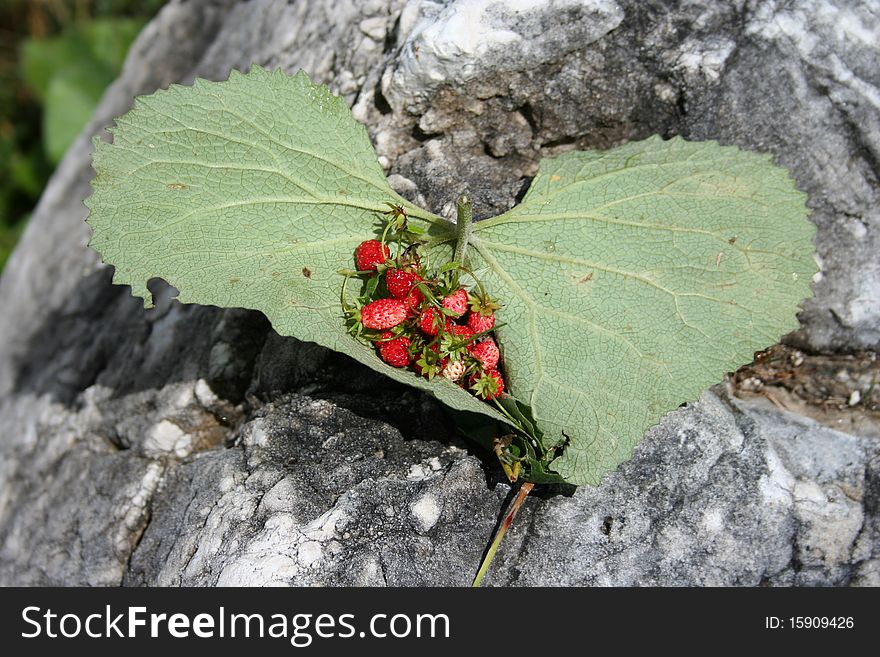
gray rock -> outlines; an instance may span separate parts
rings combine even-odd
[[[596,488],[580,487],[572,497],[548,503],[533,500],[511,535],[495,583],[521,585],[559,584],[588,585],[670,586],[683,584],[716,586],[873,584],[876,580],[878,537],[875,517],[868,517],[877,473],[868,463],[877,457],[877,443],[824,428],[814,422],[758,404],[746,404],[721,393],[706,393],[699,402],[672,414],[637,447],[634,458]]]
[[[542,157],[574,148],[605,147],[657,133],[716,140],[774,153],[810,196],[822,270],[791,342],[810,349],[852,351],[880,344],[877,183],[880,142],[877,58],[880,15],[876,3],[806,2],[797,4],[696,2],[472,2],[195,0],[169,3],[134,45],[121,78],[107,91],[92,123],[61,162],[0,282],[0,418],[0,584],[468,584],[509,491],[489,457],[456,439],[452,421],[432,399],[394,385],[340,355],[275,334],[258,313],[179,305],[161,281],[152,287],[158,308],[145,312],[88,249],[82,199],[89,193],[89,137],[126,110],[133,96],[200,76],[219,80],[253,62],[294,71],[301,66],[347,99],[369,130],[396,190],[450,215],[454,196],[467,189],[484,217],[512,207]],[[528,499],[490,574],[490,584],[880,584],[878,507],[880,459],[876,440],[836,432],[803,418],[717,390],[670,414],[646,436],[633,457],[596,488],[552,489]],[[466,20],[479,14],[479,30]]]

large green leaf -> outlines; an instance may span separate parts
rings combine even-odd
[[[785,169],[774,166],[768,157],[709,142],[664,141],[656,137],[605,152],[573,152],[545,162],[522,203],[509,212],[476,225],[472,263],[484,269],[483,281],[506,303],[500,335],[509,389],[530,406],[548,446],[567,440],[565,450],[550,466],[572,483],[597,483],[604,473],[626,459],[647,428],[680,404],[697,398],[702,391],[798,326],[795,314],[802,299],[810,295],[810,281],[817,268],[812,257],[813,224],[806,220],[805,195],[796,190]]]
[[[686,402],[796,326],[795,313],[815,270],[803,195],[769,158],[717,144],[652,139],[605,152],[575,152],[544,163],[523,203],[504,215],[477,224],[470,241],[469,263],[504,306],[499,331],[508,385],[519,402],[506,405],[556,459],[533,464],[529,476],[552,481],[556,472],[572,483],[592,483],[629,456],[635,443],[663,414]],[[182,302],[253,308],[264,312],[278,332],[342,351],[400,381],[428,391],[452,407],[503,419],[501,413],[445,380],[430,381],[388,366],[346,333],[339,300],[342,279],[336,270],[351,264],[354,246],[377,232],[388,202],[399,203],[432,240],[432,263],[450,260],[453,232],[445,221],[406,202],[389,188],[363,126],[355,122],[344,103],[301,73],[294,78],[256,68],[248,76],[234,73],[226,83],[200,82],[136,100],[135,109],[117,121],[113,146],[96,140],[94,193],[88,201],[94,246],[116,268],[114,280],[148,300],[147,280],[159,276],[178,288]],[[519,453],[541,456],[527,443]]]
[[[406,206],[411,222],[425,228],[430,238],[451,237],[447,222],[408,203],[389,188],[364,126],[354,120],[345,102],[301,73],[293,77],[255,67],[247,76],[234,71],[226,83],[198,81],[191,87],[176,86],[136,100],[134,109],[116,121],[113,145],[95,140],[93,194],[87,201],[93,233],[91,244],[115,269],[114,282],[131,286],[133,293],[149,302],[148,280],[159,276],[178,289],[180,302],[262,310],[279,333],[311,341],[350,355],[394,379],[430,392],[451,407],[504,419],[498,411],[446,380],[431,381],[384,364],[372,349],[350,338],[344,326],[339,294],[344,279],[336,271],[353,265],[353,249],[379,229],[388,201]]]

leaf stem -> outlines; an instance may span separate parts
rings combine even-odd
[[[520,488],[506,515],[496,533],[477,574],[472,584],[474,588],[479,587],[487,572],[496,554],[502,540],[506,534],[523,503],[526,497],[533,488],[534,484],[530,482],[524,482]]]
[[[512,416],[512,415],[500,402],[496,396],[493,400],[495,404],[503,415],[510,421],[511,425],[520,430],[524,434],[528,436],[530,435],[518,420]]]
[[[469,239],[473,231],[473,210],[471,201],[466,195],[462,195],[458,200],[456,204],[457,213],[456,234],[456,245],[453,260],[463,265],[465,254]]]

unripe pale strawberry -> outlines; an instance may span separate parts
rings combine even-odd
[[[378,265],[384,263],[390,256],[390,249],[377,240],[367,240],[358,245],[355,250],[355,254],[357,269],[361,271],[365,271],[369,270],[376,271]]]
[[[404,302],[398,299],[388,298],[390,299],[379,299],[370,303],[365,305],[361,310],[361,321],[364,327],[372,329],[386,329],[395,327],[404,321],[407,316],[407,307]]]
[[[459,360],[457,361],[450,361],[446,363],[442,370],[442,376],[451,381],[456,382],[460,380],[464,374],[466,367],[463,361]]]
[[[480,361],[483,365],[484,369],[489,370],[494,370],[497,366],[500,356],[499,349],[496,344],[491,338],[487,338],[476,344],[471,351],[474,357]]]
[[[462,289],[458,289],[458,290],[442,299],[442,306],[454,313],[453,317],[458,318],[462,316],[468,309],[468,295],[466,290]]]
[[[404,367],[409,364],[411,358],[408,349],[411,343],[410,339],[404,336],[394,338],[394,334],[389,331],[384,331],[380,337],[386,341],[376,343],[381,357],[385,362],[395,367]]]

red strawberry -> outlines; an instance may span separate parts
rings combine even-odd
[[[500,356],[499,350],[495,342],[490,337],[474,345],[472,352],[473,356],[483,364],[484,369],[489,370],[494,370],[497,366]]]
[[[470,327],[463,325],[456,325],[458,324],[452,326],[452,331],[455,335],[468,337],[472,336],[474,332]]]
[[[500,396],[504,391],[504,383],[500,373],[496,369],[485,370],[480,376],[475,375],[470,378],[471,388],[475,394],[485,400],[491,400]]]
[[[474,342],[470,339],[474,332],[470,327],[463,325],[458,325],[456,324],[452,326],[452,331],[454,335],[465,338],[467,342],[466,346],[468,351],[472,351],[474,346]]]
[[[415,286],[423,280],[420,276],[412,272],[401,269],[389,269],[385,275],[386,284],[389,291],[394,298],[406,300],[409,307],[415,309],[423,302],[423,293]]]
[[[407,307],[405,303],[398,299],[379,299],[365,305],[361,310],[361,321],[364,327],[371,329],[387,329],[398,325],[406,319],[407,313]]]
[[[358,270],[363,271],[370,270],[375,271],[378,265],[384,263],[390,256],[390,251],[387,246],[376,240],[367,240],[358,245],[355,250],[355,256]]]
[[[458,289],[458,290],[442,299],[442,306],[454,313],[453,317],[458,318],[462,316],[468,309],[468,295],[466,290],[462,289]]]
[[[433,307],[430,307],[422,311],[419,317],[419,327],[422,332],[430,336],[435,336],[438,334],[441,321],[445,323],[445,330],[448,332],[453,330],[453,324],[451,320]]]
[[[394,338],[394,334],[389,331],[384,331],[380,337],[385,341],[376,343],[381,357],[385,362],[395,367],[404,367],[409,364],[411,359],[408,350],[411,343],[410,339],[404,336]]]
[[[474,333],[480,333],[494,328],[495,320],[494,314],[484,315],[477,312],[471,312],[467,320],[468,327],[471,328]]]

